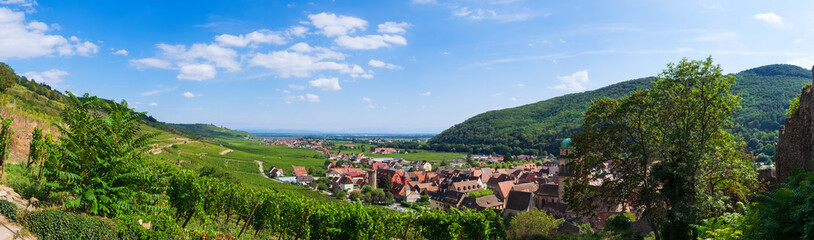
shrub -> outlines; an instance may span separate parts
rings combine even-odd
[[[625,213],[620,213],[612,216],[606,220],[605,225],[605,229],[609,231],[618,232],[622,232],[627,231],[631,229],[631,221],[635,221],[635,217],[632,213],[624,212]]]
[[[493,195],[493,191],[489,189],[482,189],[474,191],[468,193],[469,197],[476,198],[482,197],[484,196]]]
[[[0,213],[4,216],[9,220],[13,222],[17,220],[18,216],[18,212],[19,210],[15,204],[5,200],[0,200]]]
[[[39,239],[43,240],[80,239],[118,239],[112,220],[91,216],[74,214],[58,210],[43,210],[39,211],[29,212],[24,215],[21,220],[22,224],[31,232],[35,234]]]

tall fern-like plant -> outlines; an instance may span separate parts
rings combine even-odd
[[[9,148],[11,140],[11,135],[14,133],[11,129],[11,125],[14,118],[4,118],[0,115],[0,178],[2,178],[4,174],[5,168],[4,170],[6,160],[8,159],[10,152]]]
[[[64,156],[59,164],[45,164],[52,178],[53,186],[57,191],[69,191],[75,197],[64,205],[68,208],[92,214],[112,217],[127,214],[161,211],[154,203],[162,196],[151,190],[155,173],[144,159],[143,155],[156,133],[142,134],[139,123],[141,116],[145,113],[134,113],[128,106],[126,101],[112,104],[86,94],[81,99],[68,91],[68,103],[62,114],[63,124],[58,126],[61,133],[59,148]]]

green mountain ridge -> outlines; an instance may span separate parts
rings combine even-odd
[[[594,90],[569,94],[517,107],[481,113],[449,128],[430,140],[433,149],[445,151],[464,151],[476,153],[521,154],[540,154],[555,153],[561,140],[580,131],[583,115],[593,99],[605,97],[615,98],[623,96],[636,89],[647,89],[655,78],[649,77],[625,81]],[[784,110],[789,106],[789,101],[797,95],[804,84],[812,81],[810,71],[797,66],[785,64],[774,64],[746,70],[735,74],[738,83],[731,90],[742,95],[742,108],[735,113],[733,130],[747,142],[747,148],[764,161],[773,157],[777,130],[785,119]]]

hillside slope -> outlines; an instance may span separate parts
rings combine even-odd
[[[649,87],[654,78],[650,77],[621,82],[595,90],[561,96],[535,103],[507,109],[486,112],[473,117],[444,131],[430,140],[434,149],[464,151],[479,153],[499,153],[524,154],[555,153],[560,139],[570,136],[579,131],[585,111],[593,99],[608,97],[614,98],[622,96],[638,88],[643,89]],[[751,69],[735,74],[738,83],[731,90],[744,98],[741,102],[742,109],[737,112],[733,119],[736,124],[734,131],[745,138],[749,150],[761,155],[761,160],[771,159],[774,154],[774,141],[777,136],[776,130],[782,122],[785,110],[789,105],[788,101],[794,97],[805,83],[810,81],[810,71],[796,66],[783,64],[774,64]]]

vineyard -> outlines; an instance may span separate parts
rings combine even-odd
[[[216,236],[244,239],[486,239],[505,238],[503,219],[493,211],[478,212],[473,210],[446,212],[424,211],[403,213],[378,206],[338,201],[308,189],[265,179],[257,172],[257,164],[249,159],[280,165],[299,159],[313,166],[323,163],[324,159],[303,157],[302,151],[314,152],[306,149],[271,148],[246,140],[232,139],[219,145],[209,142],[190,141],[140,124],[142,113],[133,113],[126,102],[109,103],[87,95],[79,97],[69,93],[57,132],[35,128],[31,135],[29,158],[27,162],[12,165],[14,174],[8,183],[27,197],[37,197],[45,206],[50,205],[58,208],[22,213],[17,221],[41,239],[61,239],[72,236],[98,236],[102,238],[150,239],[205,238]],[[202,174],[201,168],[214,167],[233,174],[230,178]],[[154,146],[150,143],[172,145],[159,154],[146,154]],[[9,119],[3,119],[3,132],[13,133]],[[144,229],[141,222],[151,222],[152,228]],[[3,145],[9,142],[7,135],[2,133]],[[227,148],[235,151],[220,155]]]
[[[425,211],[414,213],[402,213],[375,206],[367,206],[360,203],[328,202],[311,199],[301,195],[268,190],[255,190],[228,183],[218,179],[197,176],[194,172],[183,170],[171,178],[168,191],[169,203],[175,211],[174,218],[182,228],[187,227],[191,220],[196,220],[205,229],[210,226],[233,226],[239,230],[236,237],[248,234],[261,238],[273,237],[277,239],[476,239],[492,239],[505,236],[502,218],[492,211],[477,212],[472,210],[447,212]]]

